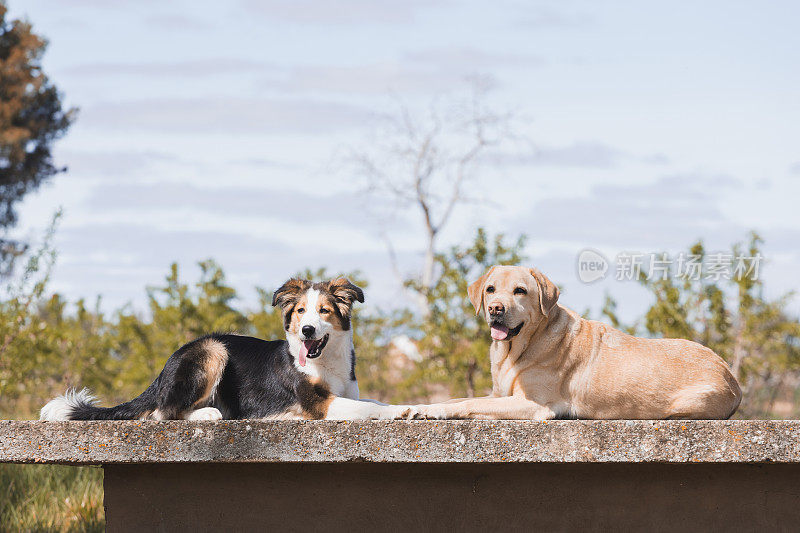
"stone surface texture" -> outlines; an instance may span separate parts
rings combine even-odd
[[[247,420],[211,422],[166,421],[61,422],[0,421],[0,462],[82,464],[186,463],[498,463],[800,463],[800,421],[584,421],[394,421],[388,422],[268,421]]]

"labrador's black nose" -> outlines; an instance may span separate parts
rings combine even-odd
[[[489,313],[492,317],[493,316],[503,315],[505,311],[503,304],[499,303],[495,303],[488,306]]]
[[[315,332],[315,328],[313,326],[307,325],[301,328],[302,333],[307,339],[313,337]]]

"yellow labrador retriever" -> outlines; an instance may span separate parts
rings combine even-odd
[[[726,419],[734,413],[742,399],[740,387],[723,359],[705,346],[683,339],[649,339],[633,337],[597,321],[583,319],[576,313],[558,304],[559,289],[537,269],[512,266],[494,266],[468,288],[469,297],[478,314],[483,311],[490,327],[492,340],[490,354],[493,389],[491,396],[416,406],[417,417],[438,418],[531,419],[540,420],[565,417],[596,419]]]

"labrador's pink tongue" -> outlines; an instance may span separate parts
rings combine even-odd
[[[301,367],[307,366],[306,365],[306,357],[309,351],[307,345],[305,341],[304,340],[301,344],[299,354],[299,363]]]
[[[508,327],[501,325],[495,325],[491,327],[491,337],[495,340],[504,340],[507,336],[509,331]]]

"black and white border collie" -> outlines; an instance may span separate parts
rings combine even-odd
[[[351,420],[405,418],[411,414],[409,406],[393,406],[370,400],[360,400],[355,373],[355,356],[351,323],[351,312],[354,302],[364,302],[363,291],[345,278],[315,283],[300,279],[290,279],[274,293],[272,305],[281,308],[287,340],[268,341],[232,334],[212,334],[197,339],[181,347],[168,359],[162,372],[139,397],[114,407],[99,407],[87,389],[68,392],[42,407],[40,419],[46,420],[178,419],[197,420],[240,419],[318,419]]]

